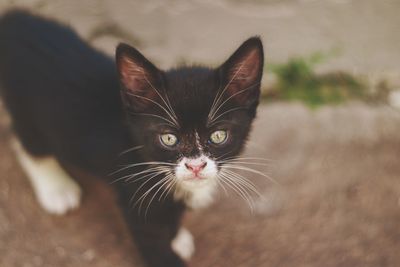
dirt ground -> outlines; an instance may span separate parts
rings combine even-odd
[[[269,166],[257,169],[270,174],[279,184],[251,176],[265,198],[256,198],[255,212],[251,213],[245,203],[231,192],[227,198],[222,192],[215,204],[205,210],[187,213],[185,224],[195,236],[197,249],[190,266],[195,267],[214,266],[229,267],[300,266],[353,267],[400,266],[400,260],[400,163],[400,113],[387,107],[371,107],[360,104],[353,104],[341,107],[326,107],[313,112],[298,104],[272,104],[262,106],[246,155],[271,159]],[[9,141],[12,136],[3,111],[0,129],[0,265],[5,267],[52,266],[64,267],[68,266],[121,267],[142,266],[136,251],[129,238],[109,186],[90,178],[82,182],[85,194],[82,208],[64,217],[47,216],[38,206],[28,183],[9,148]]]

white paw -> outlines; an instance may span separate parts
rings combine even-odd
[[[81,190],[78,184],[71,180],[63,180],[61,183],[60,180],[55,179],[55,181],[48,181],[46,184],[42,184],[36,191],[36,195],[40,204],[44,210],[52,214],[62,215],[73,209],[78,208],[80,204],[81,196]]]
[[[185,228],[182,227],[178,232],[176,236],[173,240],[171,244],[173,250],[183,259],[187,261],[191,258],[195,251],[195,247],[193,237],[189,231]]]
[[[26,173],[32,185],[40,205],[48,212],[54,214],[61,215],[72,209],[79,207],[81,196],[81,190],[78,184],[72,179],[55,158],[50,156],[44,157],[35,157],[29,154],[21,145],[17,140],[13,140],[13,146],[18,159],[22,167]]]

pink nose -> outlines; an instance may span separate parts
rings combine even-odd
[[[197,176],[199,172],[205,168],[207,164],[207,162],[200,160],[202,161],[195,160],[191,160],[186,163],[185,164],[186,168],[190,170]]]

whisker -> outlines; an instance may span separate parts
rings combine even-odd
[[[223,181],[221,181],[218,179],[216,179],[217,183],[223,190],[225,194],[225,196],[228,196],[228,192],[222,182]]]
[[[111,182],[110,184],[114,184],[113,183],[126,179],[124,180],[128,181],[137,176],[142,174],[151,173],[157,171],[163,170],[165,169],[169,170],[164,166],[157,166],[135,173],[126,175],[118,178]]]
[[[172,114],[173,116],[174,114],[175,119],[177,119],[176,115],[171,105],[170,104],[167,94],[166,95],[168,100],[168,104],[162,96],[149,80],[148,80],[146,75],[143,70],[144,77],[146,81],[158,95],[161,99]]]
[[[220,100],[225,92],[229,86],[234,80],[236,77],[240,72],[242,68],[246,62],[247,60],[242,63],[234,74],[231,79],[224,88],[219,95],[219,93],[216,94],[216,99],[215,103],[213,100],[213,104],[208,115],[208,119],[212,118],[213,115],[210,114],[214,114],[214,110],[217,105],[218,105]]]
[[[243,176],[237,173],[230,170],[226,170],[224,171],[230,174],[238,180],[242,185],[247,187],[250,190],[259,196],[259,197],[263,198],[262,194],[257,190],[257,188],[250,180]]]
[[[132,196],[129,202],[130,202],[131,205],[132,203],[132,202],[135,198],[138,192],[150,181],[156,177],[162,174],[163,173],[156,173],[147,180],[142,184],[141,185],[135,192]],[[133,205],[134,208],[136,204],[135,202],[135,205]]]
[[[146,174],[137,179],[132,179],[137,176],[139,175],[135,175],[127,178],[126,180],[127,182],[134,183],[144,179],[153,174],[157,172],[161,174],[161,173],[165,173],[171,171],[167,168],[159,168],[161,169],[152,170],[141,174]],[[134,180],[131,182],[130,181],[130,180]]]
[[[256,160],[265,161],[270,162],[275,160],[265,158],[257,157],[241,157],[235,156],[233,157],[232,157],[224,159],[224,161],[233,160],[237,160],[235,159],[242,160],[253,160],[251,161]]]
[[[165,93],[166,99],[170,108],[170,109],[175,117],[176,119],[177,117],[177,116],[173,108],[172,109],[172,105],[170,101],[167,93]]]
[[[227,164],[223,167],[230,169],[228,168],[235,169],[236,169],[250,172],[256,174],[257,174],[266,178],[272,182],[278,185],[280,185],[277,181],[273,179],[269,176],[259,171],[248,167],[242,166],[238,166]]]
[[[215,158],[216,162],[217,161],[221,158],[222,158],[227,155],[229,155],[229,154],[234,152],[234,149],[233,149],[229,151],[228,152],[223,154],[223,155],[220,156]]]
[[[226,163],[241,164],[251,165],[264,166],[268,166],[266,167],[270,166],[270,164],[264,163],[252,162],[248,162],[235,160],[232,160],[228,161],[223,161],[217,162],[222,164]]]
[[[210,114],[213,110],[216,104],[216,102],[219,97],[219,95],[221,91],[221,83],[214,98],[211,106],[210,109],[208,116],[208,119],[210,119]],[[231,80],[229,83],[232,82]],[[224,89],[225,91],[225,88]]]
[[[176,114],[174,110],[175,109],[173,109],[170,101],[168,95],[164,89],[165,96],[165,100],[162,96],[149,80],[148,80],[146,75],[143,70],[143,73],[146,81],[158,95],[162,100],[166,106],[175,118],[176,120],[177,118]]]
[[[259,193],[254,184],[251,183],[251,182],[244,178],[237,176],[237,174],[232,172],[230,173],[227,172],[228,176],[229,174],[231,178],[234,179],[235,183],[242,186],[244,189],[248,189],[249,190],[255,194],[259,196],[258,197],[262,198],[262,195]],[[249,194],[250,196],[250,193]]]
[[[247,191],[243,190],[241,187],[236,184],[234,180],[227,175],[223,174],[220,174],[221,181],[224,181],[226,184],[228,186],[238,194],[242,199],[246,201],[246,202],[249,206],[251,210],[252,212],[253,210],[253,202],[250,195],[249,195]]]
[[[177,127],[174,122],[164,117],[154,114],[149,113],[133,112],[129,112],[131,115],[136,116],[136,115],[143,116],[148,116],[158,118],[167,122],[168,122],[168,125],[173,126],[171,127],[177,128]]]
[[[231,95],[218,106],[218,107],[213,113],[211,117],[211,121],[209,122],[213,122],[215,116],[218,112],[223,106],[225,104],[231,99],[236,96],[242,93],[243,93],[248,90],[255,86],[259,85],[260,83],[258,82],[254,84],[249,86],[248,87],[237,92]]]
[[[158,200],[161,201],[161,200],[163,196],[163,194],[165,194],[164,199],[165,201],[165,199],[168,195],[170,192],[172,188],[173,187],[177,184],[177,180],[175,179],[171,179],[171,181],[169,185],[168,185],[160,196]]]
[[[140,201],[140,204],[138,209],[139,215],[140,213],[143,202],[150,192],[166,180],[170,178],[169,177],[165,177],[163,178],[157,182],[152,186],[137,200],[133,206],[134,208]]]
[[[236,179],[229,174],[225,172],[223,172],[221,173],[223,177],[232,183],[232,185],[236,185],[234,186],[247,197],[245,198],[251,202],[253,202],[251,196],[247,190],[243,190],[245,189],[239,184],[238,184]]]
[[[227,114],[228,113],[238,110],[243,109],[247,109],[247,107],[235,107],[237,108],[233,108],[226,111],[222,113],[215,118],[208,122],[207,125],[210,127],[214,125],[214,124],[218,122],[217,120],[221,117]]]
[[[150,161],[148,162],[143,162],[122,166],[122,168],[118,170],[111,173],[110,175],[113,175],[124,170],[135,167],[139,166],[152,165],[163,165],[170,166],[174,166],[178,165],[176,163],[172,163],[157,161]]]
[[[124,151],[119,154],[119,156],[121,156],[132,151],[135,151],[140,149],[144,147],[144,145],[138,145],[140,146],[135,146]]]
[[[157,195],[160,191],[161,190],[166,187],[164,186],[169,183],[170,183],[172,175],[172,173],[169,173],[165,178],[165,182],[161,184],[157,190],[153,195],[148,204],[145,211],[145,217],[146,217],[148,210],[152,202]]]
[[[171,115],[169,111],[164,107],[155,101],[146,97],[145,97],[135,94],[128,92],[127,94],[129,95],[143,99],[144,99],[153,103],[162,109],[171,119],[174,123],[175,126],[179,128],[179,124],[173,115]]]

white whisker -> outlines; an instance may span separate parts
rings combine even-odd
[[[131,112],[129,113],[133,115],[133,116],[137,115],[148,116],[158,118],[167,122],[168,122],[168,124],[175,128],[177,128],[177,127],[174,122],[168,119],[158,115],[154,114],[146,113],[135,112]]]
[[[226,153],[225,153],[222,155],[215,158],[215,159],[218,163],[220,159],[230,154],[231,153],[232,153],[236,150],[233,149],[231,150]],[[235,158],[233,157],[229,157],[231,158],[226,158],[228,159]]]
[[[157,186],[161,184],[169,178],[168,175],[157,182],[152,186],[137,200],[133,206],[134,208],[140,201],[140,204],[138,210],[138,211],[140,215],[141,208],[143,204],[143,202],[148,195],[153,189],[157,188]]]
[[[224,88],[219,95],[218,91],[217,93],[212,105],[212,106],[208,115],[208,118],[209,120],[212,119],[214,112],[216,106],[219,105],[219,102],[225,92],[229,86],[234,80],[239,73],[246,62],[247,60],[242,63],[234,74],[231,79]]]
[[[223,190],[225,194],[225,196],[228,196],[228,192],[223,184],[223,182],[218,179],[216,179],[217,183]]]
[[[169,169],[168,168],[164,168],[160,167],[156,169],[155,168],[145,172],[145,171],[142,172],[133,176],[132,175],[125,180],[128,182],[131,180],[134,180],[130,183],[135,183],[146,178],[151,175],[155,173],[155,172],[164,173],[169,171]],[[140,174],[146,174],[137,179],[132,179],[134,178]]]
[[[156,173],[148,179],[142,184],[141,185],[135,192],[132,196],[129,202],[130,202],[131,205],[132,203],[132,202],[135,198],[138,192],[150,181],[156,177],[162,174],[163,173]],[[136,206],[136,202],[135,205],[132,206],[134,207]]]
[[[250,195],[249,195],[247,191],[243,190],[241,186],[237,185],[234,179],[232,179],[229,175],[222,173],[220,175],[221,181],[224,181],[226,184],[228,186],[233,190],[246,201],[246,202],[249,206],[252,212],[253,212],[253,202]]]
[[[224,105],[231,99],[236,96],[250,89],[255,86],[259,85],[260,83],[258,82],[254,84],[231,95],[221,103],[218,107],[213,113],[211,116],[211,121],[210,119],[209,123],[213,123],[215,121],[214,117],[223,106]]]
[[[235,156],[233,157],[227,158],[222,161],[234,160],[238,159],[239,160],[253,160],[251,161],[255,160],[264,161],[270,162],[275,160],[265,158],[257,157],[241,157]]]
[[[172,166],[176,166],[176,164],[172,163],[157,161],[151,161],[147,162],[143,162],[132,164],[127,165],[120,169],[111,173],[110,175],[113,175],[124,170],[135,167],[139,166],[152,165],[161,165]]]
[[[168,109],[174,117],[176,120],[177,118],[177,117],[171,105],[170,104],[167,94],[166,95],[168,100],[168,104],[162,96],[149,80],[148,80],[146,75],[143,71],[144,77],[146,81],[158,95],[164,103]]]
[[[221,117],[227,114],[228,113],[238,110],[243,109],[248,109],[245,107],[235,107],[237,108],[233,108],[226,111],[222,113],[215,118],[210,121],[209,121],[207,125],[210,127],[214,125],[220,117]]]
[[[255,170],[251,168],[243,166],[237,165],[237,166],[229,164],[225,164],[224,167],[224,168],[228,168],[241,170],[250,172],[256,174],[257,174],[264,177],[268,179],[272,182],[278,185],[280,185],[277,181],[273,179],[269,176],[257,170]]]
[[[135,146],[124,151],[119,154],[119,156],[123,155],[132,151],[135,151],[140,149],[144,147],[144,145],[138,145],[140,146]]]
[[[230,170],[223,170],[227,173],[230,174],[234,177],[244,186],[245,186],[254,193],[258,195],[259,197],[263,197],[261,193],[259,193],[259,192],[254,184],[249,180],[243,176],[237,173]]]
[[[164,177],[165,181],[165,182],[162,183],[157,190],[153,195],[150,200],[146,208],[145,212],[145,216],[146,216],[149,208],[152,202],[157,195],[160,191],[161,190],[166,187],[164,186],[169,183],[171,180],[172,175],[173,177],[172,173],[168,173],[170,174],[167,174],[165,178]]]
[[[161,201],[162,198],[165,193],[164,199],[168,196],[172,188],[177,184],[177,180],[175,179],[171,179],[171,182],[167,186],[163,192],[160,196],[158,200]]]
[[[128,92],[127,94],[132,96],[144,99],[153,103],[162,109],[171,119],[174,123],[175,126],[179,128],[179,124],[175,118],[166,108],[155,101],[146,97],[145,97],[135,94]]]
[[[167,169],[166,166],[157,166],[155,167],[151,167],[153,168],[146,169],[137,173],[129,174],[118,178],[111,182],[111,184],[118,182],[122,180],[128,181],[137,176],[142,174],[151,173],[153,172],[162,170]],[[139,180],[138,178],[137,180]]]
[[[267,167],[271,165],[266,163],[250,162],[234,160],[229,160],[231,161],[223,161],[218,163],[222,164],[227,163],[239,164],[252,165],[263,166],[267,166]]]

